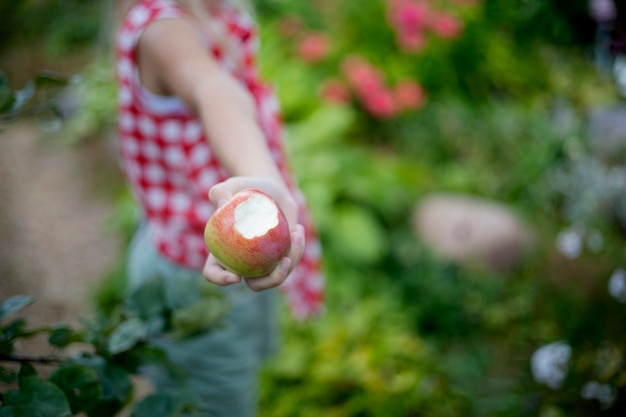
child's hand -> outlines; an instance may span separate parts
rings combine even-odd
[[[256,188],[270,195],[284,212],[290,227],[292,242],[290,252],[277,266],[271,273],[266,276],[246,279],[247,284],[253,291],[259,291],[275,287],[281,284],[299,262],[304,250],[304,228],[297,223],[297,217],[298,209],[294,199],[283,184],[264,177],[233,177],[212,187],[209,194],[210,199],[218,208],[238,191],[247,188]],[[209,281],[218,285],[229,285],[241,281],[242,277],[226,270],[218,263],[215,257],[211,254],[208,258],[203,269],[203,276]]]

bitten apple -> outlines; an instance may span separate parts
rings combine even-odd
[[[224,268],[241,276],[250,278],[263,276],[269,274],[288,253],[291,245],[291,238],[288,223],[283,213],[274,200],[268,195],[256,189],[246,189],[237,193],[223,205],[216,210],[206,224],[204,236],[208,248],[218,261]]]

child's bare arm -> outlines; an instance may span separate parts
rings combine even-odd
[[[303,228],[297,224],[297,207],[287,188],[273,159],[257,120],[256,108],[253,99],[241,83],[224,70],[219,65],[208,53],[202,39],[192,23],[183,19],[164,19],[152,23],[144,32],[139,42],[138,55],[140,74],[143,85],[156,94],[179,96],[200,119],[209,139],[212,151],[232,178],[211,190],[211,200],[216,204],[240,189],[251,187],[259,188],[273,196],[286,214],[292,233],[292,251],[277,267],[272,273],[265,277],[248,280],[248,285],[256,291],[280,285],[300,259],[304,248]],[[204,270],[205,277],[216,284],[223,285],[238,282],[241,278],[220,268],[212,255],[207,261]]]
[[[241,83],[221,68],[217,62],[208,54],[200,36],[191,23],[181,19],[167,19],[154,22],[145,31],[140,41],[138,53],[140,72],[144,85],[156,93],[179,96],[202,121],[213,151],[229,174],[240,176],[258,176],[269,177],[282,184],[282,179],[269,151],[260,128],[257,123],[256,110],[253,99]]]

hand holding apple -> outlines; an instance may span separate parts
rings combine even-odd
[[[206,225],[205,232],[205,241],[210,251],[224,268],[240,276],[252,278],[268,275],[289,252],[291,244],[291,238],[287,221],[281,210],[271,197],[257,189],[246,189],[236,193],[233,197],[215,211]]]
[[[280,285],[298,263],[304,249],[304,232],[301,225],[295,225],[290,230],[290,223],[285,214],[289,213],[291,218],[295,218],[297,208],[290,194],[278,184],[270,180],[251,177],[234,177],[214,187],[210,193],[211,200],[220,202],[218,208],[207,224],[205,231],[205,240],[211,253],[205,265],[203,273],[206,279],[219,285],[226,285],[240,281],[243,276],[251,288],[258,291]],[[286,209],[284,215],[280,201]],[[262,191],[250,187],[262,188]]]

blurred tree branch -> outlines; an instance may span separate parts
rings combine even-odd
[[[48,113],[58,118],[62,118],[62,113],[60,109],[57,105],[56,98],[60,90],[67,86],[72,82],[72,78],[52,71],[42,70],[31,80],[23,87],[19,89],[15,89],[11,87],[4,73],[0,70],[0,129],[20,120],[41,115]]]

